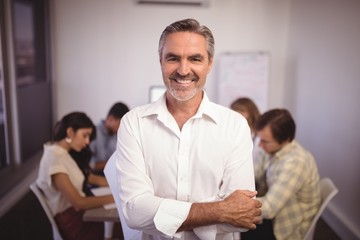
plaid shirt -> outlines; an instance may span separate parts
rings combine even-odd
[[[259,199],[262,203],[262,217],[265,219],[273,219],[274,234],[277,240],[291,239],[292,240],[303,239],[304,235],[310,224],[312,219],[318,210],[320,203],[320,190],[318,184],[319,176],[315,161],[311,153],[304,149],[297,141],[294,140],[279,151],[272,155],[266,153],[261,149],[255,154],[254,161],[255,175]]]

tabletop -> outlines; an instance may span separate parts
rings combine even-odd
[[[103,207],[99,207],[101,208],[90,209],[86,210],[83,216],[83,220],[86,221],[90,221],[103,222],[107,221],[114,222],[120,222],[120,219],[116,208],[112,209],[106,209]]]

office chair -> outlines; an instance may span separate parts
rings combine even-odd
[[[315,228],[318,221],[321,215],[329,203],[332,198],[338,193],[338,190],[330,178],[323,178],[319,181],[321,196],[321,202],[320,207],[318,211],[314,217],[309,228],[308,229],[305,235],[304,240],[313,240]]]
[[[124,216],[121,208],[119,208],[120,204],[120,199],[118,193],[116,182],[117,182],[116,177],[115,155],[115,153],[114,153],[107,162],[107,163],[104,169],[104,174],[106,178],[109,185],[109,187],[113,196],[115,200],[116,206],[120,217],[120,221],[124,237],[124,239],[129,240],[135,240],[140,239],[141,235],[141,232],[137,230],[132,229],[126,224]]]
[[[40,203],[48,218],[50,222],[52,227],[53,239],[56,240],[62,240],[62,238],[58,229],[57,225],[53,216],[51,212],[46,199],[41,189],[37,186],[36,182],[33,182],[30,186],[30,188],[32,191],[36,196]]]

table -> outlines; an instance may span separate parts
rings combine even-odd
[[[120,220],[117,209],[116,208],[112,209],[106,209],[103,207],[99,207],[101,208],[90,209],[86,210],[83,216],[83,220],[86,221],[106,222],[120,222]]]
[[[115,222],[120,222],[120,219],[116,208],[114,209],[106,209],[103,207],[99,207],[101,208],[90,209],[86,210],[83,216],[83,220],[86,221],[104,222],[104,238],[107,239],[111,239],[112,237],[114,225]]]

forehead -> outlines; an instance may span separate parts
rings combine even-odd
[[[207,45],[205,37],[199,34],[191,32],[175,32],[177,33],[172,33],[167,36],[164,42],[163,51],[163,55],[166,54],[171,53],[181,55],[203,54],[203,55],[207,54]]]
[[[273,140],[273,137],[271,129],[269,125],[266,126],[261,130],[257,132],[258,135],[261,139],[266,140]]]
[[[85,133],[91,133],[93,129],[91,128],[80,128],[75,132],[80,134]]]

